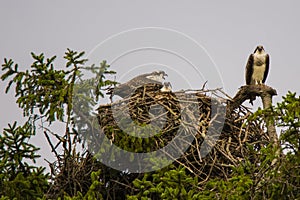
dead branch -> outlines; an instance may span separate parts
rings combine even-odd
[[[228,101],[227,112],[227,117],[230,117],[230,115],[234,109],[238,108],[241,104],[249,98],[250,102],[252,101],[254,97],[259,96],[261,97],[264,109],[270,108],[272,105],[272,96],[277,95],[277,91],[271,87],[266,85],[245,85],[244,87],[243,85],[233,99]],[[267,125],[267,129],[270,140],[271,141],[275,144],[279,143],[278,142],[278,139],[275,127],[273,123],[272,124],[268,118],[266,119],[265,120]]]

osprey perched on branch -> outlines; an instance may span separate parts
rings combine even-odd
[[[107,94],[116,95],[120,96],[120,97],[124,98],[128,97],[132,95],[136,89],[144,85],[151,84],[157,84],[163,86],[162,82],[165,80],[165,76],[169,76],[163,71],[153,71],[155,72],[140,75],[132,79],[125,83],[119,85],[113,88],[111,88]]]
[[[266,80],[268,74],[269,68],[269,56],[265,51],[263,47],[264,46],[259,45],[261,46],[257,46],[254,52],[254,53],[249,56],[248,61],[246,67],[246,83],[247,85],[264,84]]]
[[[258,45],[260,46],[257,46],[253,54],[250,55],[247,62],[246,69],[246,84],[249,85],[260,85],[265,83],[269,70],[269,66],[270,60],[269,56],[265,51],[263,47],[264,46]],[[250,101],[250,102],[253,106],[253,100],[257,99],[256,98],[255,96],[251,96]]]

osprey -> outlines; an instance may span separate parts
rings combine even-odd
[[[258,45],[260,46],[257,46],[254,52],[254,53],[249,56],[248,61],[246,67],[246,83],[247,85],[264,84],[266,80],[268,74],[269,68],[269,56],[265,51],[263,47],[264,46]]]
[[[165,82],[164,81],[163,86],[160,90],[162,92],[171,92],[172,91],[172,87],[170,83],[171,82]]]
[[[247,62],[246,69],[246,84],[249,85],[254,85],[258,84],[260,85],[265,83],[268,74],[269,68],[269,56],[265,51],[263,47],[264,46],[258,45],[260,46],[257,46],[253,54],[250,55]],[[251,96],[250,98],[250,102],[253,106],[253,100],[257,99],[256,98],[255,96]]]
[[[106,94],[117,95],[123,98],[127,97],[133,94],[136,89],[144,85],[151,84],[156,84],[161,85],[163,86],[162,82],[165,80],[165,76],[169,76],[163,71],[153,71],[155,72],[140,75],[136,77],[125,83],[119,85],[114,88],[111,88],[109,92]]]

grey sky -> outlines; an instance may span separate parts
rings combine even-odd
[[[172,29],[183,33],[192,38],[205,48],[217,66],[223,80],[225,91],[232,96],[236,93],[239,87],[244,84],[244,69],[248,57],[258,44],[262,44],[271,57],[271,67],[266,84],[278,90],[278,96],[273,99],[277,102],[288,90],[300,93],[299,77],[300,71],[298,61],[300,38],[300,23],[299,1],[260,1],[256,0],[248,1],[213,1],[155,1],[57,1],[34,1],[1,1],[0,16],[1,31],[0,36],[0,58],[2,64],[4,57],[13,59],[24,69],[28,69],[32,61],[29,52],[39,53],[43,52],[48,56],[58,55],[57,64],[61,66],[63,54],[68,47],[75,50],[89,52],[98,44],[113,35],[130,29],[146,27],[158,27]],[[16,106],[12,94],[4,95],[4,85],[1,81],[0,86],[1,101],[0,108],[1,112],[0,129],[19,118],[22,114]],[[185,76],[189,77],[189,71],[185,71]],[[256,104],[261,105],[257,100]]]

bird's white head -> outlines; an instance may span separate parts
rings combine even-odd
[[[172,91],[172,87],[170,82],[165,82],[164,81],[163,86],[160,90],[162,92],[171,92]]]
[[[254,53],[259,53],[260,54],[265,52],[264,47],[262,45],[258,45],[255,50]]]
[[[166,76],[169,76],[163,71],[156,71],[152,72],[149,76],[146,77],[150,79],[151,79],[155,81],[162,82],[164,81]]]
[[[164,71],[160,70],[161,71],[155,71],[154,73],[161,77],[164,81],[165,79],[165,77],[168,76]]]

